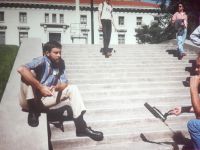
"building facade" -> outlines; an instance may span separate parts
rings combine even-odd
[[[79,5],[79,15],[76,10],[75,0],[17,0],[19,1],[11,0],[0,0],[0,44],[9,44],[20,45],[21,40],[28,37],[35,38],[41,38],[42,42],[44,43],[50,40],[55,40],[59,41],[63,44],[92,44],[93,40],[95,44],[102,44],[102,33],[99,29],[98,20],[98,5],[102,0],[94,0],[93,7],[93,19],[91,17],[91,7],[90,0],[80,0]],[[137,28],[143,24],[150,24],[154,19],[157,14],[160,13],[159,5],[137,1],[117,1],[112,0],[113,11],[113,15],[116,26],[118,30],[116,31],[113,30],[111,40],[111,44],[134,44],[137,42],[135,36],[135,28]],[[91,35],[92,27],[94,32],[93,33],[94,36]],[[91,25],[92,19],[93,21],[93,27]],[[77,14],[79,19],[77,21]],[[92,41],[92,36],[94,38]]]

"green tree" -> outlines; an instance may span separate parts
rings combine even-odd
[[[140,43],[159,43],[163,41],[171,39],[175,37],[175,30],[171,23],[170,22],[171,14],[167,13],[166,13],[161,16],[157,18],[157,20],[152,22],[150,26],[146,25],[143,25],[135,30],[136,34],[136,38],[139,44]]]

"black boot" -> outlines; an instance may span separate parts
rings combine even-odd
[[[34,100],[30,99],[32,100],[28,100],[29,111],[28,118],[28,124],[32,127],[37,127],[39,124],[39,119],[40,113],[36,111],[36,106]]]
[[[91,138],[96,141],[100,141],[103,140],[103,133],[101,132],[92,130],[89,126],[88,128],[87,125],[83,118],[83,117],[82,113],[78,118],[74,119],[75,124],[76,128],[76,135],[80,137],[83,136],[87,136]]]

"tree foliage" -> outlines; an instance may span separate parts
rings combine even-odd
[[[175,34],[175,30],[171,23],[169,23],[170,21],[171,15],[169,14],[165,14],[161,16],[156,19],[158,20],[152,22],[150,26],[146,25],[143,25],[135,30],[137,34],[136,33],[136,38],[139,44],[140,43],[160,43],[160,42],[174,38]]]

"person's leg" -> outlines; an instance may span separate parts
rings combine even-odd
[[[101,19],[103,20],[101,20],[102,25],[103,39],[103,52],[106,53],[107,47],[107,29],[106,20]]]
[[[187,29],[185,29],[183,30],[182,41],[183,53],[185,53],[184,44],[186,39],[187,33]]]
[[[79,136],[88,136],[93,139],[99,141],[103,139],[103,133],[101,132],[92,130],[89,126],[88,128],[87,125],[83,117],[83,115],[86,111],[85,104],[84,106],[83,100],[80,93],[79,89],[74,85],[68,85],[68,87],[64,89],[62,93],[61,100],[62,101],[69,99],[69,105],[71,106],[73,113],[74,122],[76,127],[76,135]]]
[[[182,45],[183,41],[182,34],[181,33],[177,33],[177,41],[179,53],[182,54],[183,52],[183,43]]]
[[[111,34],[111,21],[109,20],[105,20],[105,28],[106,26],[104,41],[105,45],[104,49],[105,53],[105,57],[107,58],[112,55],[111,54],[112,49],[109,49],[109,46]]]
[[[187,125],[189,133],[190,133],[191,139],[195,150],[200,150],[200,120],[198,119],[191,119],[188,123]]]
[[[108,46],[106,47],[109,47],[111,36],[112,29],[111,20],[108,20],[107,23],[107,44]]]
[[[22,81],[20,85],[19,101],[20,105],[22,108],[22,110],[30,112],[28,114],[28,124],[33,127],[34,127],[38,126],[39,122],[38,116],[39,118],[40,114],[38,111],[35,99],[35,97],[32,87],[29,85],[28,85]]]
[[[184,48],[184,44],[186,37],[187,33],[187,29],[184,29],[180,31],[177,33],[177,39],[179,54],[179,59],[182,59],[185,55],[186,57],[186,54]]]

